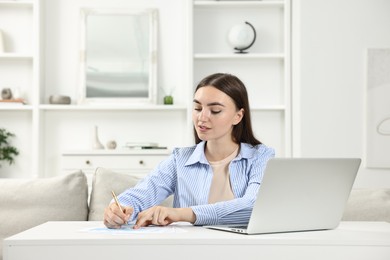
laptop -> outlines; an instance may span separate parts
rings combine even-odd
[[[264,174],[263,180],[259,189],[256,201],[247,226],[239,225],[226,225],[204,226],[208,228],[245,234],[255,234],[335,229],[341,220],[350,193],[362,159],[354,158],[274,158],[268,161]]]

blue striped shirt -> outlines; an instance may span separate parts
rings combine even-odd
[[[219,202],[212,204],[208,204],[209,192],[212,180],[212,168],[206,158],[204,151],[205,142],[202,142],[192,147],[175,148],[170,156],[164,160],[147,176],[134,187],[128,189],[118,196],[120,203],[134,208],[134,212],[130,220],[135,220],[139,212],[159,204],[170,195],[174,195],[173,207],[178,208],[183,208],[190,207],[196,216],[196,225],[233,224],[248,223],[249,219],[263,176],[267,161],[275,155],[274,149],[268,147],[263,144],[254,147],[245,143],[241,143],[239,155],[231,161],[229,166],[230,178],[233,193],[235,198],[232,200]]]

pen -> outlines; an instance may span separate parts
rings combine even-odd
[[[121,211],[124,212],[120,204],[119,203],[118,199],[114,191],[111,192],[113,197],[115,201],[115,202]]]

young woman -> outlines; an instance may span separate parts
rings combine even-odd
[[[254,137],[252,130],[248,97],[244,84],[236,77],[229,74],[217,73],[204,78],[198,85],[194,94],[192,115],[196,145],[192,147],[180,148],[175,148],[169,158],[163,161],[141,182],[134,187],[127,190],[118,196],[123,211],[114,203],[109,204],[104,213],[104,224],[110,228],[118,228],[129,221],[136,221],[134,228],[152,225],[167,225],[173,222],[182,221],[190,222],[196,225],[233,224],[248,223],[267,161],[274,156],[274,150],[266,146]],[[173,208],[158,206],[162,201],[172,194],[174,195]]]

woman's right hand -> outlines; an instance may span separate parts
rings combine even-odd
[[[137,229],[141,227],[145,227],[151,225],[165,226],[170,224],[174,222],[183,221],[193,223],[196,221],[196,216],[191,208],[173,208],[161,206],[155,206],[150,208],[139,213],[137,220],[134,226],[134,229]]]
[[[127,224],[128,221],[133,212],[133,208],[131,207],[126,207],[122,206],[123,211],[121,211],[119,207],[114,203],[112,203],[105,209],[104,214],[104,225],[108,227],[109,228],[119,228],[123,225]]]

